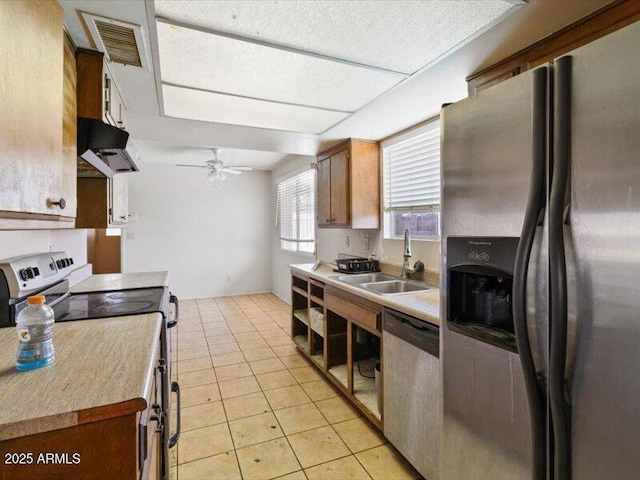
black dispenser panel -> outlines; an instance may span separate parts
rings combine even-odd
[[[449,329],[476,339],[513,352],[517,352],[512,311],[512,286],[514,262],[519,239],[512,237],[448,237],[447,242],[447,268],[448,274],[447,297],[447,325]]]

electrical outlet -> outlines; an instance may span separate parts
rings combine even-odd
[[[370,237],[367,233],[364,237],[364,248],[367,250],[371,249],[370,248]]]
[[[345,237],[345,243],[346,247],[349,247],[350,245],[350,237],[351,236],[347,235]]]

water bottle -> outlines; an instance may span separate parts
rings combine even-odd
[[[54,361],[54,349],[52,339],[54,320],[54,312],[51,307],[45,304],[45,297],[41,295],[27,297],[27,306],[18,314],[16,325],[19,342],[16,363],[16,367],[18,371],[30,370],[49,365]]]

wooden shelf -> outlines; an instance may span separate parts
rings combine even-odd
[[[308,336],[306,335],[298,335],[294,337],[293,336],[293,340],[296,345],[302,350],[306,353],[309,354],[309,347]]]
[[[328,370],[328,373],[334,377],[345,389],[348,388],[348,368],[347,364],[338,365],[333,367]]]
[[[319,353],[314,355],[310,355],[311,360],[322,369],[324,366],[324,357],[322,352]]]
[[[309,324],[309,320],[308,313],[306,309],[298,309],[300,310],[295,310],[293,311],[293,315],[295,318],[303,323],[308,326]]]
[[[353,394],[378,421],[381,421],[381,416],[378,405],[377,390],[375,384],[375,379],[366,377],[360,374],[357,364],[354,363],[353,386]],[[360,362],[363,364],[370,361],[368,360]],[[375,359],[376,364],[379,359]]]
[[[324,300],[311,294],[310,293],[309,297],[312,302],[320,306],[324,306]]]
[[[296,286],[292,286],[292,290],[297,293],[305,297],[308,297],[308,295],[306,291]]]

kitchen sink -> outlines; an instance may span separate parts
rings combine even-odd
[[[347,284],[357,286],[368,283],[387,281],[392,281],[397,279],[392,276],[379,272],[377,273],[371,273],[359,274],[345,275],[330,277]]]
[[[359,285],[362,289],[368,290],[381,295],[390,295],[406,293],[429,290],[429,287],[405,281],[395,279],[388,281],[380,281],[365,283]]]

